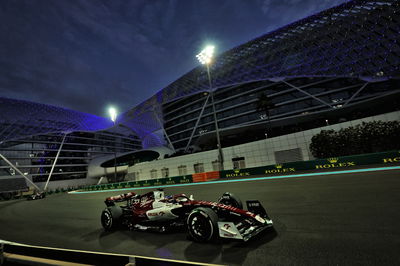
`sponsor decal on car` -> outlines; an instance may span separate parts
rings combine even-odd
[[[239,239],[243,239],[242,235],[239,232],[234,223],[230,222],[218,222],[219,232],[220,237],[226,238]]]
[[[250,207],[259,207],[260,205],[260,203],[258,202],[251,202],[247,205]]]
[[[166,213],[162,211],[160,212],[158,212],[148,213],[148,216],[162,216]]]

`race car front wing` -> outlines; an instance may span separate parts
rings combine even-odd
[[[266,221],[262,224],[260,223],[255,224],[248,221],[244,221],[237,224],[235,224],[232,222],[218,222],[219,234],[220,238],[225,238],[236,239],[246,241],[268,228],[273,226],[272,220],[264,219]]]
[[[246,241],[268,228],[273,227],[273,221],[269,217],[265,210],[258,200],[250,200],[246,202],[247,204],[248,210],[257,215],[253,218],[246,218],[239,222],[238,223],[223,221],[218,222],[219,234],[220,237],[223,238],[237,239],[241,240]]]

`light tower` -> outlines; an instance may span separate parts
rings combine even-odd
[[[111,121],[114,123],[114,127],[115,127],[115,123],[117,118],[117,109],[114,107],[109,107],[108,111],[110,116]],[[116,151],[116,146],[115,144],[114,151],[114,182],[117,182],[117,168]]]
[[[211,98],[213,113],[215,128],[216,129],[217,143],[218,148],[219,156],[218,160],[220,165],[220,170],[224,170],[224,160],[220,139],[220,137],[218,124],[216,112],[214,100],[214,92],[212,86],[210,71],[209,65],[211,64],[214,53],[215,47],[211,45],[207,46],[197,55],[196,56],[200,63],[206,65],[207,72],[209,84],[209,90]]]

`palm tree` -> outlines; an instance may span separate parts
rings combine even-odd
[[[265,92],[262,92],[258,97],[258,99],[256,103],[257,105],[257,111],[263,111],[267,117],[269,126],[270,128],[270,113],[271,109],[275,108],[275,105],[268,96]]]

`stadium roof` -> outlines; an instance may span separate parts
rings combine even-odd
[[[384,80],[399,76],[400,48],[400,1],[392,0],[373,1],[369,0],[354,0],[303,19],[271,32],[230,50],[218,56],[210,67],[213,89],[263,80],[280,81],[288,78],[305,77],[340,77],[357,78],[371,82]],[[150,137],[151,141],[146,146],[151,146],[161,140],[154,137],[153,132],[162,129],[162,105],[180,98],[209,90],[206,70],[204,66],[199,66],[186,74],[141,104],[133,108],[120,116],[119,122],[137,129],[142,138]]]
[[[50,105],[43,104],[22,100],[0,97],[0,143],[11,140],[18,139],[22,137],[40,134],[55,133],[63,133],[75,131],[95,131],[109,128],[113,126],[111,120],[93,115]]]

